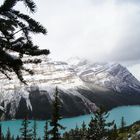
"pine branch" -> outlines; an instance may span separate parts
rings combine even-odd
[[[3,4],[1,5],[0,9],[0,13],[10,11],[16,4],[19,0],[5,0]]]
[[[30,9],[31,12],[35,12],[36,8],[36,7],[35,3],[31,0],[23,0],[25,5],[26,5],[26,7]]]
[[[41,62],[41,60],[37,59],[32,60],[30,59],[26,61],[23,62],[22,57],[25,55],[34,56],[43,55],[47,55],[51,52],[48,49],[40,50],[38,46],[34,45],[31,36],[28,34],[33,33],[39,33],[46,34],[47,32],[45,28],[38,22],[33,19],[29,16],[24,14],[19,11],[15,10],[14,7],[17,3],[17,2],[21,1],[29,8],[31,12],[35,12],[36,6],[33,0],[4,0],[4,2],[0,7],[0,57],[0,72],[4,74],[8,79],[12,79],[9,75],[10,72],[14,72],[17,76],[20,81],[26,84],[26,82],[23,77],[22,72],[25,71],[29,73],[29,74],[33,74],[33,71],[29,69],[24,68],[24,64],[31,63],[32,63],[36,64]],[[10,51],[15,52],[20,57],[14,57],[9,53]],[[21,32],[20,33],[18,39],[17,37],[17,33]]]
[[[12,12],[19,18],[23,19],[24,21],[25,19],[25,23],[26,21],[29,25],[29,28],[27,29],[31,29],[29,30],[35,33],[41,33],[46,34],[47,32],[45,28],[38,22],[33,19],[27,15],[20,13],[19,11],[13,10]]]

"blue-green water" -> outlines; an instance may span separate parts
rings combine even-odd
[[[125,118],[125,122],[129,125],[136,121],[140,120],[140,106],[125,106],[121,107],[118,107],[109,111],[109,115],[110,113],[108,120],[109,121],[115,120],[115,123],[118,125],[116,126],[120,126],[120,123],[122,116]],[[91,118],[92,114],[88,115],[84,115],[76,117],[70,118],[66,118],[61,120],[60,123],[67,128],[64,130],[67,131],[71,129],[76,127],[76,125],[80,126],[81,125],[83,121],[87,123],[85,124],[88,124]],[[3,133],[6,134],[7,130],[8,126],[9,127],[12,135],[16,135],[15,136],[20,134],[19,129],[21,128],[21,124],[22,120],[14,120],[12,121],[5,121],[1,122],[2,124]],[[37,121],[38,135],[40,137],[42,137],[44,132],[44,129],[45,121]],[[31,120],[30,128],[31,127],[33,126],[33,121]]]

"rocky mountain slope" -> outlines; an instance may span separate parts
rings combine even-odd
[[[72,66],[76,71],[82,81],[89,83],[94,83],[92,84],[107,88],[114,91],[122,93],[134,93],[132,92],[139,93],[140,91],[140,83],[126,68],[121,65],[117,63],[91,63],[86,60],[81,60],[76,58],[69,61]]]
[[[55,93],[55,87],[57,86],[59,90],[59,94],[62,107],[61,112],[62,116],[67,117],[79,115],[88,113],[92,112],[96,110],[99,105],[105,105],[108,110],[116,106],[122,105],[135,104],[140,104],[139,98],[140,96],[140,82],[124,67],[119,64],[113,63],[91,63],[86,60],[82,59],[72,59],[67,62],[53,61],[44,56],[41,56],[42,62],[41,64],[35,65],[34,64],[26,65],[26,67],[33,69],[36,75],[30,76],[26,73],[24,73],[24,77],[28,83],[28,86],[19,83],[15,75],[12,74],[13,80],[8,81],[4,75],[0,75],[0,84],[1,94],[0,92],[1,105],[3,105],[6,111],[5,118],[9,119],[16,118],[23,118],[27,111],[30,118],[45,119],[50,118],[53,98],[53,94]]]

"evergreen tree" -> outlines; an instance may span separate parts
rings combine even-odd
[[[2,133],[2,138],[1,136],[2,139],[0,140],[6,140],[6,138]]]
[[[75,134],[78,135],[79,133],[79,128],[77,124],[76,125],[75,130]]]
[[[24,140],[28,140],[32,138],[32,130],[30,129],[29,128],[30,121],[27,119],[27,115],[22,122],[22,128],[20,128],[21,136],[22,139]]]
[[[48,133],[48,122],[46,121],[44,129],[44,140],[49,140]]]
[[[44,54],[47,55],[49,54],[49,50],[40,50],[38,46],[34,44],[31,37],[31,33],[38,34],[40,33],[45,34],[47,33],[46,29],[38,22],[32,18],[28,15],[17,10],[15,6],[18,2],[22,1],[31,13],[35,13],[36,6],[33,0],[3,0],[3,2],[0,6],[0,72],[6,76],[7,78],[11,79],[10,74],[12,72],[14,72],[17,76],[21,82],[26,83],[26,82],[23,77],[22,74],[23,71],[27,71],[28,73],[33,74],[33,71],[24,67],[25,62],[26,63],[38,63],[42,61],[38,59],[29,59],[25,61],[22,58],[26,55],[32,56],[36,56]]]
[[[0,140],[2,139],[2,125],[0,123]]]
[[[63,135],[63,140],[72,140],[72,138],[70,136],[70,132],[65,132]]]
[[[15,140],[14,136],[12,136],[11,140]]]
[[[82,125],[81,131],[80,132],[81,140],[85,140],[87,135],[87,130],[85,122],[83,122]]]
[[[64,140],[68,140],[66,139],[71,140],[75,140],[75,131],[76,130],[72,129],[68,132],[64,133]]]
[[[11,135],[9,127],[8,128],[6,138],[6,140],[11,140]]]
[[[36,120],[34,120],[33,129],[33,140],[37,140],[37,125]]]
[[[21,137],[17,136],[16,140],[20,140],[20,138]]]
[[[100,140],[106,137],[108,137],[109,131],[109,127],[113,126],[114,125],[114,121],[110,122],[108,122],[106,121],[109,115],[107,111],[105,111],[105,110],[102,106],[101,108],[97,110],[94,114],[94,118],[92,118],[89,124],[88,133],[88,140],[94,140],[92,139],[96,140]]]
[[[54,97],[53,105],[52,114],[52,118],[50,124],[51,127],[52,125],[52,128],[49,132],[49,133],[51,136],[51,138],[49,139],[54,140],[60,140],[61,136],[60,138],[60,134],[59,129],[64,129],[64,128],[61,124],[60,125],[58,121],[62,119],[59,113],[60,107],[60,103],[58,94],[58,90],[56,86],[56,91]]]
[[[65,137],[66,140],[66,137],[69,137],[70,140],[82,140],[82,133],[81,128],[80,130],[77,124],[76,125],[75,129],[73,129],[69,132],[69,136],[66,132]]]
[[[109,135],[108,140],[116,140],[118,137],[117,127],[115,123],[112,129],[111,128]]]
[[[113,132],[113,136],[114,140],[116,140],[118,137],[117,127],[115,123],[112,131]]]
[[[81,131],[85,133],[87,129],[86,126],[85,122],[83,121],[81,130],[83,130]]]
[[[100,140],[98,139],[100,134],[99,133],[97,120],[92,117],[90,123],[89,122],[89,127],[87,133],[87,140]]]
[[[74,139],[77,140],[81,140],[80,131],[80,130],[77,124],[76,123],[76,127],[74,131]]]
[[[124,117],[122,117],[121,120],[121,132],[123,133],[125,130],[126,123],[124,119]]]

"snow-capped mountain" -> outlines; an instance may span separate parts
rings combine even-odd
[[[119,105],[134,104],[140,104],[138,97],[140,97],[140,82],[124,67],[119,64],[113,63],[92,63],[84,59],[74,58],[75,59],[70,59],[66,62],[58,61],[54,61],[50,59],[45,56],[41,56],[42,63],[35,65],[34,64],[26,65],[26,68],[34,69],[35,75],[31,76],[25,72],[24,77],[28,83],[28,86],[19,83],[19,82],[14,74],[11,74],[14,80],[7,80],[5,76],[1,74],[0,77],[1,95],[1,103],[5,108],[6,112],[5,117],[9,119],[10,118],[23,118],[26,112],[28,112],[30,118],[34,117],[40,119],[45,119],[51,117],[51,112],[53,96],[55,92],[55,87],[57,86],[59,90],[59,94],[62,107],[61,112],[62,116],[72,116],[84,114],[92,112],[96,110],[99,105],[105,105],[108,109]]]
[[[140,83],[126,68],[121,65],[117,63],[93,63],[89,62],[86,60],[81,60],[78,58],[74,58],[74,59],[70,60],[70,63],[73,68],[74,68],[81,80],[85,82],[92,83],[95,85],[96,85],[110,89],[120,93],[122,92],[131,93],[135,91],[136,92],[140,92]],[[76,59],[77,63],[76,65],[75,63],[75,59]]]

